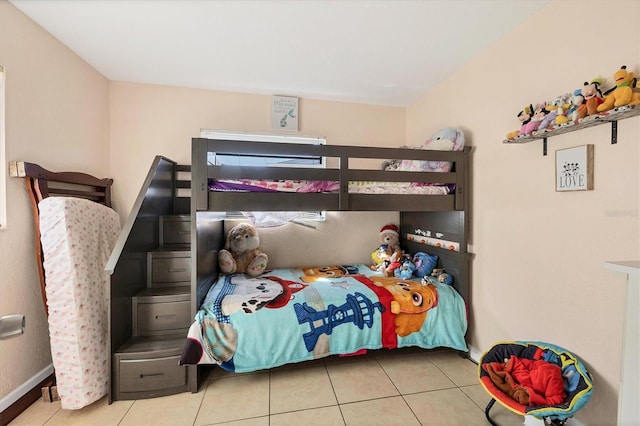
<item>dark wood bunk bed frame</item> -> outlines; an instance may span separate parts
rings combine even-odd
[[[12,161],[9,164],[9,176],[24,179],[33,215],[36,265],[38,272],[42,299],[46,315],[48,316],[48,309],[46,291],[46,284],[40,229],[40,218],[39,202],[46,198],[54,196],[74,197],[87,199],[111,208],[111,187],[114,179],[106,178],[100,178],[81,172],[52,172],[37,164],[28,162]],[[40,397],[45,401],[51,402],[59,399],[55,384],[55,373],[47,378],[9,407],[4,414],[11,420]]]
[[[191,230],[192,264],[192,315],[196,313],[208,291],[218,275],[217,253],[224,245],[224,219],[227,212],[254,211],[318,210],[337,211],[400,211],[401,245],[410,253],[422,251],[438,255],[440,265],[455,277],[455,287],[470,308],[470,265],[471,255],[468,251],[470,212],[470,161],[471,147],[465,147],[464,151],[435,151],[398,148],[374,148],[370,147],[237,141],[194,138],[192,142]],[[341,190],[336,193],[285,193],[217,192],[208,190],[209,178],[222,179],[253,179],[339,181]],[[334,159],[330,163],[337,163],[337,167],[312,168],[217,166],[208,163],[208,153],[272,156],[321,156]],[[348,191],[348,181],[418,182],[455,184],[455,191],[447,195],[369,194],[355,194]],[[384,171],[349,167],[357,159],[376,159],[380,160],[403,159],[430,161],[449,161],[455,164],[450,173]],[[442,239],[459,243],[460,251],[453,251],[406,240],[406,235],[417,230],[439,232]]]

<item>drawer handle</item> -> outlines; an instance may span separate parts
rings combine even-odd
[[[180,235],[183,235],[190,234],[190,231],[178,231],[179,236]]]
[[[176,318],[176,314],[167,314],[165,315],[157,315],[156,314],[155,319],[159,320],[168,319],[174,319]]]
[[[163,376],[165,374],[160,372],[161,373],[144,374],[140,374],[140,379],[150,378]]]
[[[185,272],[186,270],[186,268],[171,268],[167,271],[172,272]]]

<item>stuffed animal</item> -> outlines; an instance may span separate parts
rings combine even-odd
[[[440,130],[430,137],[420,148],[427,150],[456,151],[460,151],[464,150],[465,140],[463,132],[459,129],[448,127]],[[403,160],[397,170],[404,171],[446,172],[450,172],[452,166],[452,162],[442,161],[431,161],[409,160]]]
[[[438,257],[437,255],[431,255],[427,253],[422,252],[418,252],[414,254],[412,261],[416,268],[414,272],[414,275],[420,278],[430,275],[437,265]]]
[[[555,125],[558,126],[566,123],[570,121],[570,117],[568,116],[568,112],[571,106],[570,97],[571,99],[572,94],[564,94],[554,100],[554,104],[556,107],[556,112]]]
[[[549,112],[546,108],[546,103],[542,103],[537,106],[534,110],[533,115],[531,119],[527,124],[523,125],[520,131],[519,136],[525,136],[525,137],[530,135],[539,128],[540,124],[544,119]]]
[[[523,405],[528,406],[530,401],[528,390],[524,387],[514,382],[511,376],[504,371],[504,368],[501,368],[498,363],[486,363],[482,366],[488,374],[491,380],[496,386],[500,390],[514,400]]]
[[[400,165],[401,161],[401,160],[394,159],[392,160],[387,160],[383,161],[381,168],[386,171],[393,171],[398,169]]]
[[[568,120],[567,123],[571,122],[575,122],[578,118],[578,109],[583,105],[584,101],[584,97],[582,93],[581,89],[576,89],[572,94],[569,100],[570,106],[567,112],[567,116]]]
[[[436,277],[439,283],[447,284],[448,285],[452,285],[454,280],[452,276],[445,272],[444,268],[435,268],[431,274],[431,276]]]
[[[405,257],[400,266],[394,270],[394,275],[395,277],[407,280],[412,277],[417,266],[412,262],[411,258],[405,255]]]
[[[551,130],[557,123],[557,117],[564,115],[565,107],[569,95],[564,94],[557,97],[552,101],[546,105],[547,113],[541,122],[540,122],[537,130],[542,131]]]
[[[581,93],[584,99],[583,103],[577,110],[579,119],[582,119],[588,116],[596,116],[598,106],[604,102],[600,88],[601,83],[602,85],[602,79],[596,78],[589,82],[585,82],[581,90]]]
[[[519,112],[517,116],[521,123],[521,129],[511,132],[506,135],[507,139],[513,139],[517,137],[522,134],[522,130],[524,126],[530,122],[533,115],[534,109],[531,103],[530,105],[526,106],[523,110]]]
[[[400,266],[400,262],[402,261],[402,251],[400,247],[400,243],[399,230],[397,226],[392,224],[389,224],[382,227],[379,234],[380,245],[371,255],[374,262],[370,269],[383,273],[386,276],[393,276],[393,270]]]
[[[228,233],[225,246],[218,254],[219,263],[221,271],[226,274],[243,273],[253,277],[260,275],[267,267],[268,257],[258,249],[260,242],[256,229],[253,225],[243,222],[233,227]]]
[[[616,86],[610,94],[606,96],[604,102],[596,108],[598,112],[604,112],[616,108],[629,105],[636,105],[640,104],[640,93],[634,92],[633,90],[636,84],[634,73],[627,71],[624,64],[614,75],[614,79]]]

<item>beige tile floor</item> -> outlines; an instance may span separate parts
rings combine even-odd
[[[191,425],[195,426],[214,425],[258,426],[313,425],[487,425],[483,410],[490,398],[478,382],[476,364],[449,350],[427,351],[416,349],[401,349],[393,351],[373,351],[363,356],[339,358],[335,357],[253,373],[239,374],[227,373],[215,366],[202,371],[207,375],[198,392],[134,401],[118,401],[108,405],[106,398],[80,410],[65,410],[60,408],[60,402],[48,403],[37,401],[10,424],[35,426],[70,425],[92,426],[105,425]],[[523,425],[523,418],[496,404],[491,411],[493,419],[503,426]]]

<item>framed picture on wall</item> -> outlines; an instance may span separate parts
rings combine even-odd
[[[274,130],[281,130],[298,131],[298,97],[282,96],[272,96],[271,109],[271,128]]]
[[[594,148],[594,144],[589,144],[571,148],[556,150],[556,192],[570,191],[593,190],[594,185],[593,178]]]

